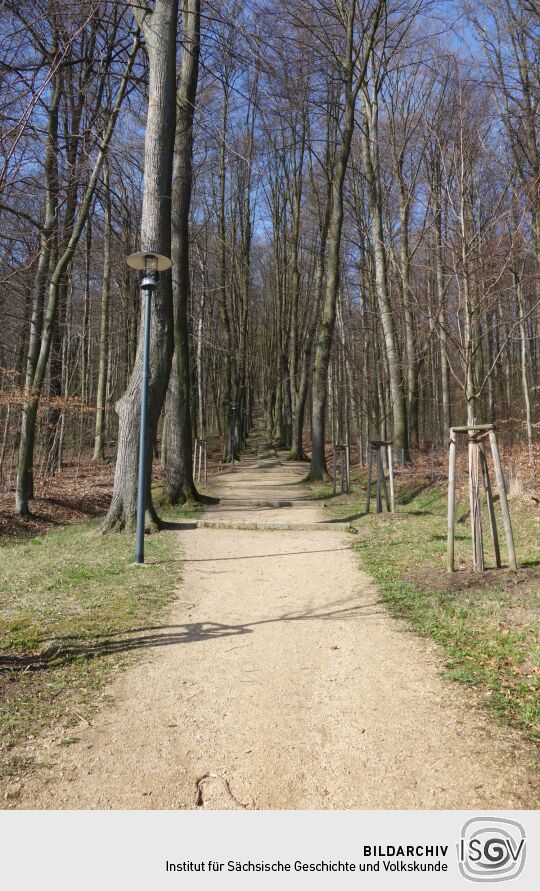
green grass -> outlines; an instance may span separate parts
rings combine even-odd
[[[174,531],[164,531],[146,538],[144,567],[133,565],[133,534],[100,535],[99,520],[63,528],[18,544],[6,545],[0,549],[0,653],[2,661],[0,679],[0,735],[4,749],[0,756],[6,774],[20,773],[27,760],[20,744],[29,743],[47,729],[58,725],[64,729],[88,721],[112,672],[128,664],[139,646],[123,648],[122,643],[132,630],[154,625],[164,615],[181,578],[181,566]],[[166,518],[174,519],[192,516],[193,512],[173,511]],[[71,732],[63,744],[75,744],[77,736]]]
[[[434,639],[443,646],[447,654],[446,673],[449,678],[478,689],[487,707],[502,719],[520,728],[528,738],[540,743],[540,550],[539,546],[540,514],[525,501],[513,499],[510,504],[520,570],[516,573],[493,569],[481,575],[470,572],[471,544],[466,496],[458,500],[456,532],[456,574],[446,573],[446,491],[438,485],[429,484],[397,483],[397,516],[365,514],[365,491],[357,479],[354,494],[332,498],[328,486],[312,487],[331,515],[349,520],[349,531],[358,533],[352,544],[363,565],[377,581],[381,594],[394,615],[406,620],[420,633]],[[489,532],[485,529],[484,538],[487,561],[491,560]],[[506,556],[501,522],[498,516],[503,562]]]

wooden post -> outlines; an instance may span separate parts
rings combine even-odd
[[[350,492],[350,446],[347,442],[346,449],[346,491],[348,495]]]
[[[372,459],[371,444],[372,443],[368,442],[367,447],[367,485],[366,508],[366,513],[369,514],[370,510],[371,490],[372,468]]]
[[[195,439],[194,445],[193,460],[193,476],[194,478],[196,474],[197,460],[197,453],[198,439]]]
[[[448,490],[448,516],[447,539],[447,568],[448,572],[454,572],[454,541],[455,519],[455,487],[456,465],[456,436],[452,427],[450,430],[449,453]]]
[[[501,568],[501,561],[500,550],[493,499],[491,484],[485,451],[484,443],[480,443],[479,447],[480,461],[482,469],[484,486],[486,497],[490,528],[490,532],[494,550],[495,560],[497,568]]]
[[[395,514],[395,488],[394,484],[393,461],[393,454],[392,445],[390,444],[387,446],[388,454],[389,484],[390,484],[390,504],[391,512]]]
[[[386,449],[381,445],[379,449],[381,456],[381,474],[382,488],[385,500],[386,508],[389,513],[390,511],[390,502],[388,494],[388,490],[386,482],[385,470],[384,465],[384,461],[386,454]]]
[[[507,546],[509,565],[512,570],[517,570],[517,564],[512,527],[504,479],[496,437],[495,430],[489,430],[489,436],[498,490]]]
[[[383,468],[382,469],[381,450],[377,445],[377,454],[376,458],[377,470],[376,502],[376,510],[377,514],[382,513],[382,495],[381,491]]]
[[[479,461],[478,444],[469,437],[469,485],[470,507],[473,565],[473,571],[484,572],[484,567],[483,538],[481,516],[481,511],[479,495]]]
[[[333,460],[333,493],[335,496],[336,492],[336,447],[335,443],[332,444]]]
[[[199,440],[199,445],[198,466],[198,474],[197,481],[200,482],[201,478],[202,456],[202,452],[203,442]]]
[[[205,439],[204,454],[204,477],[205,485],[207,482],[207,442]]]

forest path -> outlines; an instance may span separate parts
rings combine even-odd
[[[284,463],[264,447],[216,481],[216,492],[236,498],[210,510],[209,516],[234,515],[236,522],[271,522],[278,517],[314,522],[313,529],[185,529],[177,533],[183,565],[183,582],[166,626],[144,629],[139,636],[146,655],[108,687],[113,700],[98,713],[90,726],[77,729],[78,744],[56,749],[57,764],[49,770],[37,772],[24,786],[17,807],[78,808],[315,808],[514,808],[538,806],[538,795],[520,758],[519,736],[498,727],[481,711],[473,694],[440,678],[441,654],[435,645],[416,636],[389,616],[370,578],[360,570],[342,529],[320,525],[321,512],[299,483],[306,467]]]

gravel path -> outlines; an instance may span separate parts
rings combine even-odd
[[[187,529],[178,533],[179,556],[185,559],[183,584],[166,626],[140,632],[144,657],[109,687],[113,701],[102,709],[91,726],[78,729],[79,744],[57,749],[58,763],[49,771],[40,771],[24,786],[17,807],[122,808],[517,808],[538,806],[539,798],[527,772],[518,735],[497,727],[478,707],[473,694],[440,678],[441,654],[434,645],[415,636],[388,615],[370,578],[359,569],[344,530],[324,521],[319,504],[306,499],[305,487],[298,485],[306,467],[282,462],[265,449],[216,481],[216,490],[227,500],[208,513],[212,520],[242,527]],[[278,522],[292,528],[271,528]]]

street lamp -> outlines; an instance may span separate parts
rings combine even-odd
[[[165,256],[150,252],[138,252],[130,255],[126,261],[128,266],[141,272],[141,287],[144,297],[144,331],[143,354],[143,368],[141,386],[141,404],[139,450],[137,508],[135,562],[139,564],[144,563],[144,538],[146,495],[147,424],[148,403],[149,367],[150,343],[151,308],[152,296],[158,284],[160,272],[169,269],[172,265],[171,260]]]

